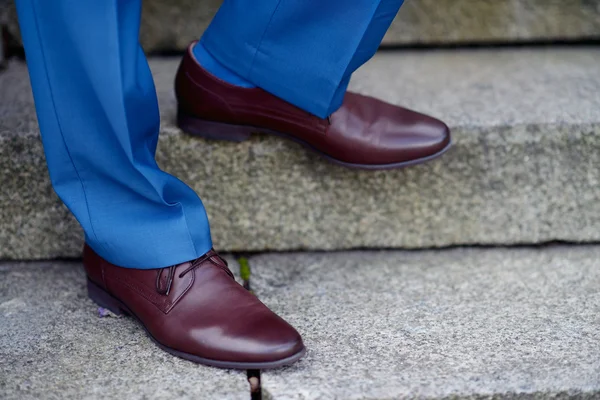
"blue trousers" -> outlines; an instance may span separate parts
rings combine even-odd
[[[87,243],[106,260],[120,266],[134,268],[159,268],[191,260],[205,254],[212,246],[208,220],[203,204],[195,192],[175,177],[159,169],[155,160],[159,128],[158,105],[152,76],[138,39],[141,7],[141,0],[16,0],[17,9],[42,138],[51,180],[55,190],[83,227]],[[209,53],[225,66],[256,85],[314,114],[325,117],[340,106],[352,72],[374,54],[403,0],[328,0],[226,0],[202,38],[203,44]]]

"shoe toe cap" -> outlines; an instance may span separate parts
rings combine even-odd
[[[302,339],[299,333],[289,324],[279,317],[274,314],[269,321],[266,321],[250,330],[244,348],[247,357],[267,362],[281,360],[289,358],[303,351],[305,347]]]
[[[442,154],[450,145],[451,141],[450,130],[444,122],[430,116],[376,99],[358,95],[352,95],[348,105],[335,121],[341,126],[336,130],[343,133],[344,129],[350,133],[344,134],[349,143],[345,154],[351,154],[355,163],[395,166],[403,166],[428,160]],[[361,143],[353,143],[353,140]]]
[[[428,117],[415,127],[415,131],[417,135],[418,139],[416,144],[428,155],[432,155],[440,152],[446,148],[451,142],[450,128],[443,122],[432,117]]]
[[[203,358],[234,363],[275,364],[303,353],[305,348],[300,334],[290,325],[281,318],[266,308],[241,316],[233,316],[220,326],[199,326],[188,331],[186,343],[188,348],[192,349],[191,353],[195,354]]]

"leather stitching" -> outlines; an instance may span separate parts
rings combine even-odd
[[[165,311],[166,307],[165,306],[164,301],[158,301],[155,296],[155,295],[148,293],[148,289],[145,290],[141,287],[135,283],[128,277],[124,276],[118,279],[108,276],[107,278],[115,283],[126,287],[138,294],[157,307],[161,312],[166,313]]]
[[[317,119],[309,113],[300,116],[284,110],[258,106],[249,108],[247,104],[236,104],[226,100],[220,95],[216,93],[194,79],[193,73],[191,73],[186,69],[185,74],[191,83],[201,90],[206,92],[218,99],[227,109],[232,116],[239,118],[239,112],[255,113],[263,117],[268,117],[286,123],[291,123],[303,128],[311,129],[312,128],[324,128],[323,120]],[[309,122],[308,124],[302,122],[308,118]],[[244,90],[257,90],[256,89],[241,89]],[[316,120],[317,124],[310,123]],[[235,90],[240,89],[236,87]]]
[[[153,290],[139,284],[126,275],[118,278],[107,276],[110,281],[125,286],[156,306],[161,311],[167,315],[181,299],[190,289],[195,281],[194,274],[193,274],[186,288],[181,293],[179,296],[171,301],[169,301],[169,297],[163,297],[153,292]]]
[[[179,301],[190,289],[194,283],[195,281],[195,273],[193,273],[192,275],[191,273],[191,278],[188,285],[181,293],[178,297],[171,302],[164,312],[168,314]]]
[[[186,77],[197,87],[213,96],[219,100],[227,109],[231,114],[235,116],[236,115],[233,109],[230,107],[228,102],[220,95],[209,89],[205,86],[195,81],[191,73],[189,73],[186,69],[185,73]]]

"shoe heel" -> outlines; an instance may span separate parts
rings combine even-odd
[[[183,131],[192,135],[202,137],[207,139],[240,142],[248,140],[255,129],[251,127],[210,121],[204,120],[193,116],[178,108],[177,121],[178,125]]]
[[[99,306],[107,309],[116,315],[128,315],[127,311],[123,310],[121,303],[104,290],[90,280],[88,278],[87,285],[88,293],[88,297],[92,300]]]

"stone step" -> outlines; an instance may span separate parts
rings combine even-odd
[[[307,356],[291,368],[262,372],[263,400],[360,399],[371,400],[399,398],[456,399],[592,399],[600,397],[600,333],[598,329],[600,310],[600,246],[559,246],[547,248],[495,249],[464,249],[425,251],[392,251],[267,254],[250,257],[252,290],[267,304],[298,328],[308,348]],[[9,263],[0,264],[0,398],[8,400],[48,399],[249,399],[249,388],[245,374],[198,366],[161,352],[131,318],[99,317],[97,307],[86,297],[84,273],[79,262]],[[238,264],[230,262],[236,272]]]
[[[215,245],[222,251],[375,248],[421,248],[479,244],[504,245],[541,243],[553,241],[590,242],[600,241],[600,49],[596,48],[487,50],[381,53],[356,74],[351,84],[354,89],[430,113],[446,120],[453,130],[455,148],[432,163],[400,170],[375,172],[350,170],[331,164],[294,143],[260,134],[241,144],[196,139],[183,134],[174,126],[175,104],[172,83],[178,59],[152,59],[162,118],[162,130],[157,158],[161,165],[193,187],[202,197],[208,211]],[[0,78],[0,258],[26,259],[79,256],[83,236],[77,224],[52,191],[47,174],[25,65],[14,60]]]
[[[385,45],[408,45],[417,44],[428,45],[492,42],[515,42],[594,39],[600,38],[600,2],[587,0],[409,0],[404,4],[384,40]],[[145,49],[149,52],[183,50],[189,42],[198,38],[209,23],[222,1],[218,0],[193,1],[183,0],[144,0],[143,5],[143,18],[140,38]],[[5,23],[13,34],[18,36],[18,26],[12,0],[0,0],[0,24]]]
[[[600,310],[600,246],[536,249],[460,249],[441,251],[389,252],[309,253],[259,255],[250,259],[252,288],[262,301],[293,324],[303,336],[308,352],[306,357],[290,368],[262,373],[262,388],[273,399],[426,399],[590,399],[600,398],[600,333],[598,329]]]

